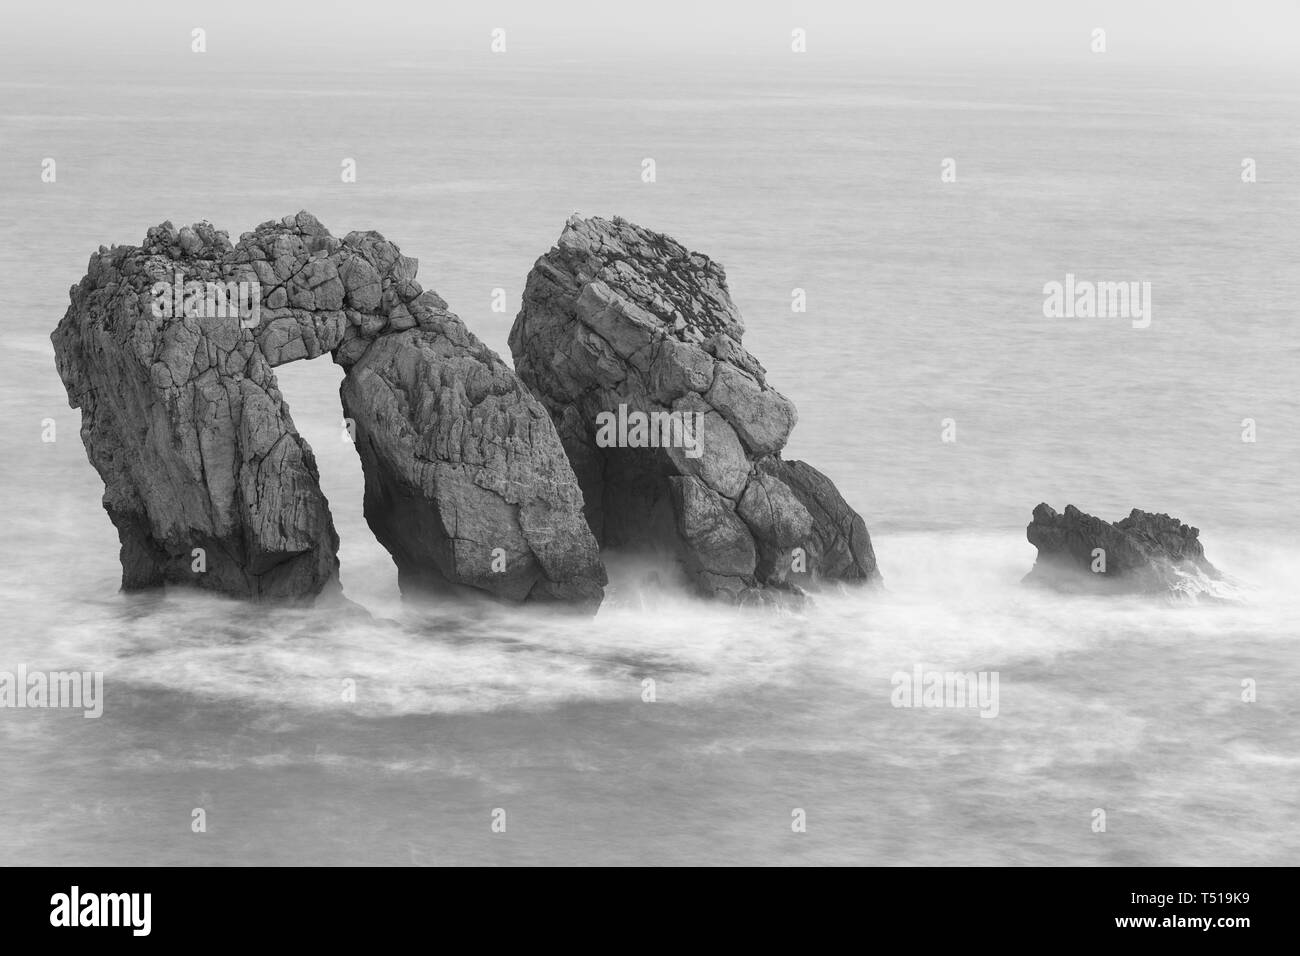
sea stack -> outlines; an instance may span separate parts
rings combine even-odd
[[[555,247],[538,259],[527,280],[522,308],[508,338],[518,374],[547,409],[581,486],[587,520],[602,549],[676,556],[700,593],[736,602],[762,601],[824,581],[873,582],[880,578],[867,527],[826,476],[804,462],[783,460],[780,454],[798,417],[793,403],[769,384],[763,366],[742,345],[744,325],[719,264],[670,238],[621,219],[574,217],[568,221]]]

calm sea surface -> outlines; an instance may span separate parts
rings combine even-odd
[[[900,863],[1180,864],[1300,862],[1300,514],[1297,510],[1300,92],[1242,76],[1237,85],[1180,72],[874,70],[870,65],[702,60],[665,71],[652,63],[532,63],[396,66],[339,74],[312,63],[275,72],[85,67],[79,74],[0,64],[0,283],[6,362],[0,381],[0,494],[6,518],[0,553],[0,670],[103,670],[105,715],[0,709],[0,863]],[[253,607],[194,593],[118,595],[117,542],[55,369],[48,336],[98,244],[139,243],[150,224],[204,219],[237,233],[306,207],[337,234],[374,227],[421,261],[420,278],[502,355],[527,271],[574,213],[626,216],[722,261],[748,325],[746,342],[801,414],[787,453],[826,470],[871,527],[887,590],[824,595],[806,615],[742,613],[640,586],[641,568],[615,567],[612,593],[594,621],[561,620],[492,608],[402,608],[391,562],[362,519],[360,463],[339,434],[338,369],[326,360],[277,370],[296,423],[315,449],[340,535],[343,587],[375,620]],[[1017,586],[1034,559],[1023,529],[1039,500],[1118,519],[1134,507],[1171,513],[1201,528],[1209,559],[1251,587],[1244,607],[1182,607],[1046,596]],[[1043,318],[1043,283],[1078,279],[1151,282],[1153,320]],[[925,669],[999,672],[999,712],[891,707],[891,675]],[[356,159],[358,182],[339,182],[343,159]],[[43,158],[57,160],[57,183],[40,182]],[[491,312],[493,289],[506,289],[509,313]],[[807,811],[807,833],[791,833],[793,809]],[[1240,181],[1246,157],[1257,161],[1258,183]],[[40,441],[44,418],[56,419],[57,442]],[[641,182],[642,159],[655,159],[657,182]],[[207,833],[191,832],[193,809],[206,811]],[[940,182],[943,159],[955,160],[957,182]],[[793,289],[806,290],[807,312],[791,312]],[[491,832],[493,809],[506,810],[506,833]],[[955,422],[957,442],[940,442],[943,419]],[[1092,832],[1095,808],[1107,811],[1107,832]]]

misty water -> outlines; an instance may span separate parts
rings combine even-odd
[[[462,863],[1295,864],[1300,856],[1300,638],[1296,266],[1300,94],[1293,88],[1172,71],[1067,67],[1045,74],[702,59],[663,69],[596,60],[537,62],[388,64],[363,71],[150,69],[120,61],[68,76],[0,63],[0,280],[4,332],[0,669],[104,671],[103,717],[67,710],[0,710],[0,863]],[[836,588],[803,613],[729,609],[647,583],[647,568],[615,564],[608,599],[593,620],[485,605],[404,606],[392,562],[364,525],[360,463],[341,434],[337,368],[326,359],[276,370],[295,422],[314,448],[341,540],[342,587],[368,614],[261,608],[190,591],[119,595],[117,547],[47,340],[97,245],[140,242],[150,224],[208,219],[234,235],[304,207],[337,234],[374,227],[421,261],[420,278],[501,355],[527,272],[573,213],[627,216],[720,260],[748,326],[745,342],[801,414],[786,454],[825,470],[870,527],[886,586],[875,592]],[[1023,530],[1038,501],[1118,519],[1134,507],[1171,513],[1200,528],[1209,559],[1246,585],[1239,606],[1053,596],[1018,584],[1035,557]],[[1066,277],[1152,283],[1152,323],[1043,317],[1043,284]],[[914,668],[999,673],[999,710],[892,707],[892,675]],[[44,156],[58,158],[57,184],[39,180]],[[358,182],[339,182],[342,158],[357,158]],[[1259,161],[1258,183],[1241,182],[1242,157]],[[956,159],[957,182],[940,182],[942,158]],[[641,182],[642,158],[656,158],[657,182]],[[493,289],[506,289],[509,312],[491,312]],[[791,312],[792,288],[806,289],[807,312]],[[193,809],[206,811],[206,833],[191,832]],[[506,810],[506,833],[491,831],[493,809]],[[806,811],[807,833],[791,832],[794,809]]]

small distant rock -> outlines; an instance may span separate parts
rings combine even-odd
[[[1026,532],[1028,541],[1038,549],[1037,562],[1022,581],[1067,592],[1149,594],[1191,599],[1236,600],[1235,587],[1205,557],[1198,530],[1168,515],[1133,510],[1128,517],[1112,524],[1069,505],[1060,514],[1045,503],[1038,504]]]

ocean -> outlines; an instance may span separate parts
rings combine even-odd
[[[676,65],[577,54],[567,59],[468,57],[335,68],[307,57],[240,72],[178,58],[163,69],[124,58],[58,70],[0,61],[0,269],[7,364],[0,382],[0,491],[7,515],[0,553],[0,669],[103,671],[104,712],[0,709],[0,864],[1295,864],[1300,861],[1300,513],[1296,511],[1297,417],[1300,88],[1257,75],[1073,61],[1048,71],[997,63],[942,69],[841,59],[691,57]],[[375,228],[421,262],[420,275],[502,357],[527,273],[573,214],[625,216],[721,261],[748,326],[745,341],[801,417],[785,453],[826,471],[870,527],[885,587],[826,591],[803,613],[727,609],[646,582],[646,569],[613,563],[607,601],[592,620],[486,605],[403,606],[392,562],[363,522],[361,464],[340,431],[339,369],[326,359],[276,370],[295,421],[314,449],[340,538],[343,591],[371,615],[253,606],[189,591],[120,595],[118,545],[54,365],[49,336],[98,245],[140,242],[151,224],[206,220],[237,234],[305,208],[337,234]],[[1199,528],[1209,560],[1244,584],[1241,605],[1174,605],[1133,598],[1062,597],[1020,586],[1036,554],[1023,531],[1040,500],[1118,520],[1133,508],[1170,513]],[[1044,285],[1067,279],[1151,283],[1150,320],[1045,317]],[[998,674],[999,709],[894,707],[895,675],[915,669]],[[56,160],[56,182],[41,181],[43,159]]]

